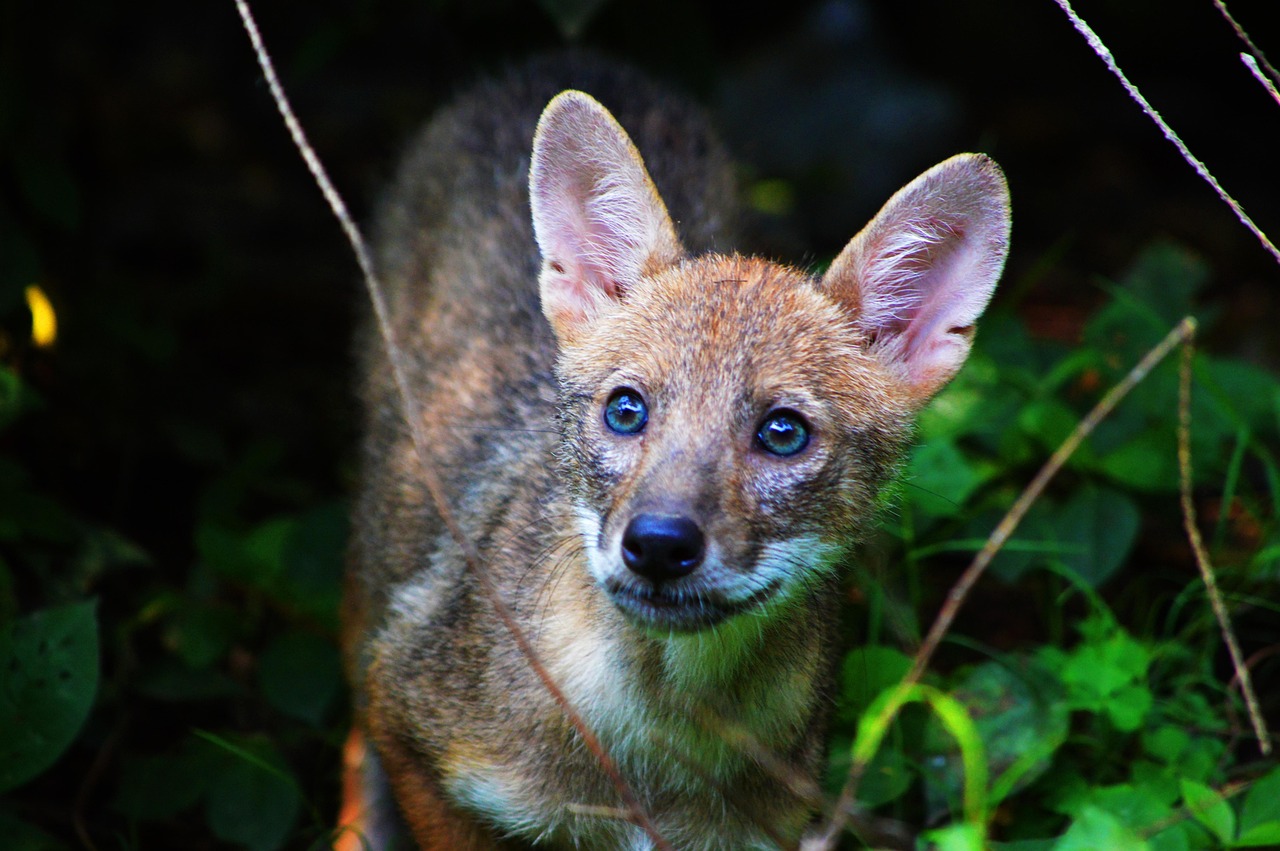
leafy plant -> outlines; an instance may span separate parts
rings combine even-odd
[[[853,650],[845,664],[830,787],[839,788],[851,762],[869,762],[858,799],[918,823],[956,822],[927,836],[939,848],[984,848],[988,838],[999,838],[996,848],[1029,849],[1162,849],[1243,848],[1275,842],[1274,762],[1255,763],[1256,749],[1228,719],[1242,712],[1238,694],[1226,690],[1231,672],[1216,665],[1218,636],[1197,574],[1184,551],[1176,565],[1152,561],[1149,549],[1140,549],[1144,524],[1178,515],[1175,457],[1177,374],[1173,365],[1158,367],[1069,463],[1056,486],[1030,513],[992,565],[993,579],[1047,611],[1037,637],[1006,650],[953,634],[959,658],[978,658],[927,678],[930,692],[949,696],[946,715],[936,711],[923,720],[904,715],[897,722],[898,736],[876,735],[873,759],[866,736],[885,728],[886,702],[908,699],[898,683],[913,662],[901,652],[881,645]],[[1207,276],[1204,267],[1175,246],[1156,245],[1141,257],[1122,285],[1103,284],[1113,298],[1085,325],[1086,347],[1074,351],[1033,340],[1016,320],[1006,315],[984,328],[973,366],[922,420],[920,443],[905,477],[904,504],[889,527],[911,574],[924,572],[926,560],[977,550],[1010,502],[1028,464],[1058,445],[1096,391],[1115,381],[1186,310]],[[1255,523],[1244,538],[1219,521],[1219,582],[1232,589],[1235,599],[1274,614],[1274,579],[1257,571],[1258,558],[1247,547],[1272,539],[1280,517],[1275,462],[1268,448],[1280,438],[1280,384],[1274,377],[1232,362],[1200,355],[1193,364],[1197,395],[1192,407],[1194,461],[1202,500],[1226,499]],[[887,612],[892,591],[869,576],[871,606]],[[904,586],[918,597],[932,580],[909,574]],[[1075,598],[1084,609],[1072,629],[1061,615]],[[921,601],[892,609],[900,623]],[[898,634],[919,635],[914,613]],[[973,803],[974,783],[983,786],[981,805]],[[1260,640],[1277,640],[1274,629],[1262,629]],[[975,810],[988,814],[975,825]]]

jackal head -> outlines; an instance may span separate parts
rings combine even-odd
[[[988,302],[1004,263],[1009,231],[1008,194],[1000,168],[982,155],[962,154],[933,167],[897,193],[818,278],[780,264],[735,256],[687,256],[637,149],[611,115],[591,97],[568,90],[548,104],[535,136],[530,181],[533,224],[543,263],[539,281],[542,307],[559,343],[561,462],[572,494],[591,572],[596,583],[635,624],[661,631],[693,631],[748,612],[765,617],[805,598],[842,560],[876,513],[877,495],[893,474],[917,410],[960,368],[970,349],[974,323]]]

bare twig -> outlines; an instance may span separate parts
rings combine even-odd
[[[991,534],[986,543],[950,590],[931,628],[914,657],[912,668],[899,684],[885,706],[885,713],[895,714],[904,704],[909,693],[922,677],[932,657],[973,587],[1051,480],[1080,445],[1097,426],[1138,383],[1179,344],[1193,336],[1196,324],[1192,317],[1185,317],[1116,384],[1076,426],[1023,491]],[[848,813],[854,809],[857,789],[867,766],[854,761],[827,827],[805,846],[807,851],[820,851],[832,848],[848,823]]]
[[[1192,359],[1194,351],[1193,339],[1189,337],[1184,343],[1179,385],[1179,410],[1177,436],[1177,453],[1179,469],[1181,503],[1184,526],[1211,605],[1229,653],[1261,752],[1264,756],[1271,752],[1271,744],[1246,664],[1230,622],[1230,617],[1216,582],[1216,577],[1196,522],[1196,513],[1192,492],[1192,468],[1190,442],[1190,410]]]
[[[1232,210],[1243,225],[1249,229],[1271,255],[1280,263],[1280,251],[1246,213],[1238,202],[1230,196],[1202,162],[1194,156],[1182,140],[1121,70],[1110,51],[1084,20],[1077,15],[1068,0],[1054,0],[1065,12],[1075,28],[1083,36],[1094,51],[1121,83],[1130,96],[1157,125],[1168,140],[1175,146],[1186,161],[1215,191]]]
[[[1280,644],[1274,644],[1256,651],[1244,660],[1244,668],[1249,671],[1253,671],[1260,663],[1274,656],[1280,655]],[[1234,736],[1241,728],[1237,710],[1229,697],[1224,703],[1224,708]],[[1240,681],[1238,673],[1233,673],[1232,678],[1227,685],[1228,692],[1240,688]],[[1274,742],[1277,737],[1273,733],[1269,737],[1269,742]]]
[[[1268,92],[1276,102],[1280,106],[1280,91],[1275,83],[1262,72],[1255,57],[1247,53],[1241,53],[1240,58],[1249,69],[1253,75]]]
[[[1237,36],[1245,45],[1250,53],[1265,70],[1271,81],[1280,86],[1280,75],[1267,59],[1262,50],[1256,46],[1242,26],[1233,17],[1222,0],[1213,0],[1215,6],[1235,32]]]
[[[420,426],[419,408],[410,390],[384,296],[367,245],[341,197],[334,187],[292,110],[261,37],[246,0],[234,0],[276,105],[298,150],[344,232],[355,254],[374,313],[379,334],[385,346],[402,408],[402,415],[409,426],[417,457],[420,477],[442,522],[461,551],[471,572],[478,578],[484,594],[530,667],[596,758],[617,792],[632,820],[648,834],[658,850],[673,851],[669,843],[664,839],[609,755],[553,678],[498,591],[473,544],[463,531],[447,502],[442,485],[430,461],[430,452]]]

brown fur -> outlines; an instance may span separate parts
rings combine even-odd
[[[707,250],[725,248],[735,216],[727,161],[697,111],[629,72],[590,62],[543,62],[463,98],[433,121],[407,160],[380,220],[380,272],[388,288],[395,332],[422,415],[418,426],[455,512],[487,571],[561,687],[602,741],[667,840],[680,849],[771,847],[797,841],[813,806],[790,781],[816,776],[837,646],[834,623],[839,577],[901,455],[915,410],[955,367],[916,364],[877,353],[908,332],[866,325],[874,304],[859,280],[817,280],[786,266]],[[616,791],[513,644],[432,508],[381,342],[368,330],[361,340],[366,436],[345,609],[348,672],[357,692],[357,722],[377,747],[365,760],[352,811],[386,810],[379,790],[384,772],[409,831],[422,849],[647,847],[639,830],[619,817]],[[542,105],[571,85],[609,102],[637,145],[661,199],[648,215],[673,214],[684,248],[663,228],[635,280],[610,276],[586,303],[558,260],[544,256],[542,305],[538,301],[539,255],[530,226],[527,181],[530,142]],[[631,578],[614,572],[609,552],[628,520],[642,510],[688,516],[706,533],[708,564],[676,587],[708,604],[708,625],[659,630],[610,598],[594,569],[625,589]],[[794,457],[772,457],[753,438],[763,415],[781,405],[805,412],[812,446]],[[605,427],[600,411],[617,386],[634,387],[651,403],[643,439],[622,438]],[[777,581],[740,605],[714,602],[759,576]],[[565,109],[607,135],[590,103],[571,101]],[[542,152],[552,165],[577,154],[543,135]],[[875,264],[847,251],[837,263],[866,278]],[[549,302],[546,288],[564,285],[565,300]],[[372,812],[367,823],[391,824],[388,813]],[[391,847],[381,828],[372,847]]]

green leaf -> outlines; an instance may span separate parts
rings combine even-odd
[[[1054,851],[1147,851],[1151,847],[1140,835],[1125,825],[1114,815],[1095,805],[1090,805],[1083,807],[1066,832],[1053,846]]]
[[[1128,557],[1136,539],[1140,523],[1140,512],[1133,500],[1119,491],[1087,483],[1077,490],[1061,509],[1058,519],[1059,540],[1064,544],[1063,562],[1089,585],[1096,588],[1112,576]]]
[[[1213,848],[1214,842],[1205,831],[1193,821],[1185,820],[1175,823],[1149,836],[1148,840],[1153,851],[1189,851]]]
[[[1051,452],[1056,449],[1076,427],[1079,417],[1074,411],[1057,399],[1049,398],[1032,402],[1024,407],[1018,416],[1018,426],[1025,432],[1037,440],[1041,447]],[[1087,457],[1088,449],[1087,443],[1080,451]]]
[[[902,680],[911,668],[911,659],[900,651],[886,646],[873,645],[852,649],[845,657],[842,668],[842,681],[841,698],[837,707],[838,718],[850,722],[856,722],[872,701],[888,688]]]
[[[1015,790],[1025,787],[1048,768],[1053,753],[1067,739],[1068,713],[1052,678],[1028,661],[1015,662],[1018,668],[999,662],[987,662],[969,670],[953,688],[951,694],[965,705],[982,741],[992,776],[997,778],[990,791],[993,805]],[[924,732],[924,769],[926,798],[932,815],[944,811],[959,798],[964,774],[959,749],[950,735],[945,734],[939,722],[931,718]]]
[[[1196,781],[1184,778],[1180,784],[1184,804],[1194,818],[1223,843],[1229,843],[1235,835],[1235,814],[1226,800],[1214,789]]]
[[[1114,816],[1127,826],[1137,830],[1145,830],[1158,823],[1176,821],[1172,807],[1173,801],[1162,800],[1158,792],[1147,787],[1130,784],[1118,784],[1093,788],[1084,799],[1088,805],[1097,806]]]
[[[1241,841],[1255,829],[1270,825],[1273,832],[1280,823],[1280,767],[1275,767],[1267,774],[1253,782],[1245,796],[1241,811],[1240,824]]]
[[[321,724],[341,689],[341,671],[336,647],[330,642],[310,634],[294,632],[277,637],[264,652],[259,660],[258,679],[263,694],[272,705],[283,713],[316,725]]]
[[[951,825],[924,833],[922,838],[928,842],[930,848],[939,851],[983,851],[986,847],[985,837],[980,829],[973,825],[965,823]]]
[[[1271,848],[1280,847],[1280,820],[1256,825],[1242,832],[1231,847],[1235,848],[1250,847],[1264,847]]]
[[[1133,732],[1140,728],[1153,705],[1154,698],[1150,689],[1145,685],[1134,683],[1122,687],[1111,694],[1105,705],[1106,711],[1116,729],[1125,732]]]
[[[909,491],[912,508],[936,517],[950,517],[959,513],[971,495],[997,472],[993,464],[970,459],[951,442],[944,440],[934,440],[916,445],[911,455],[907,474],[903,480]]]
[[[1142,733],[1142,740],[1143,748],[1147,753],[1169,765],[1175,765],[1177,760],[1191,745],[1191,736],[1182,727],[1166,724]]]
[[[1147,430],[1115,450],[1102,457],[1098,465],[1099,469],[1117,482],[1130,488],[1152,492],[1168,492],[1176,490],[1178,486],[1175,446],[1172,436],[1164,431]]]
[[[874,807],[896,800],[908,791],[916,777],[915,766],[901,747],[901,736],[894,746],[881,748],[872,758],[865,771],[858,790],[858,799],[861,806]],[[852,761],[851,754],[852,741],[845,737],[838,737],[833,742],[825,780],[826,786],[834,795],[842,788],[847,778]],[[896,730],[890,733],[891,741],[896,734]]]
[[[1110,635],[1087,641],[1069,655],[1060,672],[1062,681],[1072,687],[1073,696],[1088,701],[1101,701],[1145,675],[1150,661],[1150,655],[1146,648],[1122,630],[1118,628]]]
[[[5,673],[0,685],[0,791],[10,789],[38,775],[55,762],[75,738],[88,715],[96,693],[99,674],[99,653],[95,602],[83,602],[35,612],[0,631],[0,670]]]
[[[206,799],[206,816],[210,828],[219,839],[245,845],[252,851],[274,851],[284,844],[297,817],[301,804],[297,783],[276,751],[262,742],[241,746],[208,736],[208,740],[228,748],[219,768],[211,780]]]
[[[349,524],[349,512],[345,501],[334,501],[297,516],[282,553],[283,568],[271,591],[273,596],[299,613],[315,619],[336,631]]]

